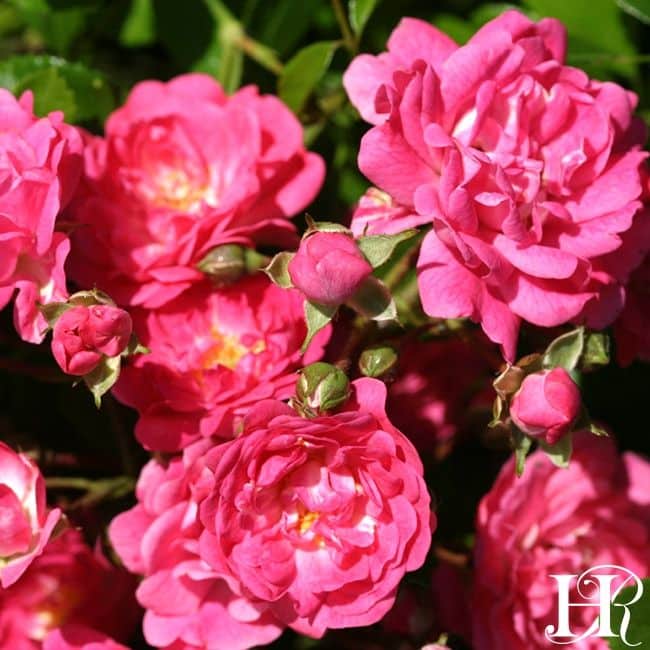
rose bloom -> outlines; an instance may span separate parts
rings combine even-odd
[[[525,377],[519,389],[513,397],[510,406],[510,416],[519,429],[528,435],[544,439],[549,444],[553,444],[572,430],[575,422],[580,414],[582,402],[579,388],[565,369],[558,367],[531,374]]]
[[[31,92],[25,92],[18,100],[5,89],[0,89],[0,308],[5,306],[18,289],[14,318],[17,331],[24,340],[39,343],[48,326],[36,307],[37,302],[45,303],[63,298],[67,295],[63,265],[69,250],[69,240],[63,233],[55,232],[55,221],[60,211],[69,200],[78,182],[82,164],[82,141],[76,130],[63,122],[63,113],[54,112],[40,119],[33,114],[33,97]]]
[[[650,462],[632,453],[618,455],[612,439],[584,433],[574,435],[574,450],[568,469],[556,468],[543,452],[538,451],[528,457],[522,478],[516,478],[513,458],[504,466],[490,492],[483,498],[478,510],[473,607],[473,646],[478,650],[525,650],[556,647],[545,636],[545,628],[558,624],[557,585],[551,574],[579,574],[596,565],[619,565],[642,577],[650,575],[650,497],[647,489],[650,482]],[[589,628],[598,614],[598,607],[570,607],[570,626],[574,634],[579,635]],[[607,650],[607,640],[592,636],[573,645],[582,650]],[[570,602],[584,602],[576,592],[574,579]],[[620,575],[612,586],[613,591],[620,585]],[[594,593],[584,589],[586,596]]]
[[[275,286],[261,273],[217,292],[207,283],[196,287],[162,308],[153,311],[135,310],[133,314],[138,338],[151,351],[123,366],[120,379],[113,392],[120,401],[138,410],[140,417],[136,427],[136,435],[145,448],[166,451],[179,450],[200,436],[232,437],[245,411],[260,400],[273,397],[284,398],[292,395],[298,368],[321,357],[323,345],[329,335],[329,329],[317,336],[302,359],[300,349],[306,334],[301,295],[296,291],[286,291]]]
[[[502,346],[506,359],[513,361],[521,320],[547,327],[569,322],[586,322],[589,327],[602,328],[613,322],[623,306],[625,282],[650,246],[650,228],[645,228],[642,238],[632,233],[636,223],[648,217],[641,213],[641,163],[647,155],[639,150],[646,137],[642,122],[631,115],[638,98],[614,83],[590,80],[583,71],[565,66],[566,30],[553,18],[534,23],[519,12],[509,10],[483,27],[462,48],[429,24],[413,19],[404,19],[389,38],[387,54],[357,56],[344,76],[344,84],[353,103],[374,127],[363,137],[358,161],[361,171],[396,203],[433,226],[423,242],[418,263],[419,291],[425,311],[432,316],[446,318],[468,317],[480,323],[489,338]]]
[[[372,274],[372,267],[363,255],[352,237],[340,232],[316,232],[302,239],[298,250],[288,265],[288,271],[293,285],[301,291],[309,301],[335,307],[345,302],[355,294],[366,278]]]
[[[626,302],[623,311],[615,324],[614,330],[618,363],[626,367],[635,359],[650,361],[650,329],[648,325],[648,319],[650,315],[650,254],[639,268],[635,270],[626,289]]]
[[[64,312],[57,320],[53,328],[52,347],[53,356],[63,371],[72,375],[84,375],[92,371],[104,357],[115,357],[122,353],[129,343],[132,330],[132,319],[126,311],[109,305],[92,305],[88,306],[75,306]]]
[[[0,441],[0,593],[16,582],[24,573],[33,561],[41,554],[61,516],[60,509],[48,510],[46,504],[45,482],[36,464],[26,456],[15,451]]]
[[[124,640],[131,635],[139,617],[138,607],[134,599],[135,581],[128,573],[111,565],[98,549],[92,550],[85,544],[79,530],[69,529],[48,544],[40,557],[35,560],[19,581],[9,588],[0,591],[0,647],[15,650],[39,650],[43,644],[46,649],[57,650],[66,646],[55,645],[50,633],[62,627],[59,637],[78,636],[79,627],[83,628],[86,636],[93,636],[90,630]],[[118,650],[115,646],[107,645],[105,650]]]
[[[387,404],[387,411],[393,423],[407,435],[419,450],[424,453],[442,449],[451,442],[457,432],[469,422],[469,416],[483,410],[489,414],[493,398],[491,386],[493,367],[483,338],[467,342],[457,338],[428,341],[411,340],[401,348],[394,381],[390,385]]]
[[[147,641],[157,647],[212,648],[246,648],[274,640],[285,626],[318,638],[329,628],[357,627],[377,622],[393,605],[398,585],[405,573],[421,566],[430,545],[433,519],[421,463],[411,443],[389,423],[384,410],[385,386],[377,380],[363,378],[352,383],[353,398],[337,414],[304,419],[282,402],[267,399],[252,408],[244,421],[242,434],[232,441],[212,447],[209,440],[198,441],[164,466],[152,461],[145,467],[137,488],[138,506],[116,518],[110,528],[111,541],[127,567],[146,576],[136,595],[145,609],[144,630]]]
[[[125,104],[107,120],[104,139],[88,135],[83,193],[70,212],[80,225],[74,234],[70,273],[83,286],[100,286],[120,304],[159,307],[204,277],[195,265],[215,246],[228,243],[291,242],[294,230],[287,218],[303,210],[312,200],[322,184],[325,169],[321,158],[304,150],[302,128],[289,109],[273,96],[259,95],[256,87],[247,86],[228,98],[216,81],[203,74],[188,74],[167,82],[147,81],[134,86]]]

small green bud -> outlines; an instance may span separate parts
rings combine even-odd
[[[226,244],[213,249],[198,263],[197,268],[202,272],[209,276],[214,283],[218,286],[223,286],[231,284],[240,279],[246,272],[246,267],[245,252],[243,247],[235,244]]]
[[[350,394],[350,385],[346,374],[338,368],[328,363],[318,362],[305,367],[301,372],[296,385],[296,397],[302,408],[308,413],[314,414],[325,413],[334,409],[346,402]]]
[[[394,368],[398,360],[398,356],[396,351],[393,347],[385,345],[380,345],[368,348],[361,353],[359,360],[359,368],[362,374],[366,376],[375,378],[383,376],[393,368]]]

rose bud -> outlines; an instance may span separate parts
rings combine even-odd
[[[36,557],[41,554],[61,516],[59,509],[48,511],[45,502],[45,486],[43,478],[36,464],[22,454],[17,453],[0,441],[0,591],[9,587],[19,579]]]
[[[82,376],[90,372],[101,362],[103,356],[114,357],[120,354],[128,345],[132,330],[131,316],[125,311],[116,307],[100,304],[89,306],[75,306],[64,312],[58,319],[53,327],[52,351],[57,363],[66,374]]]
[[[300,373],[296,386],[296,395],[302,405],[314,413],[324,413],[333,410],[348,400],[350,393],[350,386],[349,381],[345,373],[335,366],[322,362],[318,362],[306,366]]]
[[[511,402],[510,414],[517,427],[530,436],[544,438],[547,443],[553,444],[570,431],[581,410],[581,398],[579,389],[566,370],[562,368],[556,368],[527,375]]]
[[[364,257],[351,237],[341,232],[317,232],[303,239],[296,254],[289,263],[288,270],[293,285],[299,289],[309,301],[325,305],[334,306],[345,302],[354,295],[364,281],[372,272],[372,267]]]

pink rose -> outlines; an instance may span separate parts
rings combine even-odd
[[[226,439],[232,437],[244,413],[256,402],[273,397],[284,399],[293,394],[297,369],[320,358],[329,330],[316,338],[303,359],[299,350],[306,334],[301,297],[297,291],[285,291],[275,286],[261,273],[217,292],[208,282],[196,287],[162,308],[152,311],[134,311],[135,326],[139,340],[151,351],[124,365],[114,393],[119,400],[138,410],[140,417],[135,430],[138,439],[148,449],[171,451],[179,450],[199,437],[215,435]]]
[[[353,238],[341,232],[316,232],[303,239],[297,252],[287,266],[292,282],[305,296],[307,300],[325,305],[334,306],[344,303],[355,294],[363,282],[372,272],[372,267],[360,251]]]
[[[263,402],[251,410],[245,421],[243,435],[207,454],[205,462],[214,474],[214,485],[199,509],[205,530],[200,537],[205,559],[217,570],[230,577],[239,590],[269,603],[269,610],[285,624],[302,633],[319,638],[329,628],[357,627],[376,623],[392,607],[398,585],[405,573],[421,567],[430,545],[432,518],[421,462],[410,442],[387,419],[384,408],[386,389],[381,381],[370,379],[353,381],[354,396],[342,413],[305,420],[284,404],[276,401]]]
[[[84,375],[92,371],[100,362],[104,356],[111,357],[118,356],[128,345],[132,331],[132,321],[130,315],[122,309],[108,305],[99,305],[88,306],[75,306],[64,312],[57,320],[53,328],[52,351],[57,362],[65,373],[73,375]]]
[[[387,411],[392,422],[403,431],[422,453],[442,450],[450,444],[457,431],[470,422],[470,416],[482,412],[489,413],[493,397],[491,383],[493,372],[499,366],[499,362],[492,363],[489,357],[488,340],[481,336],[469,342],[458,339],[437,340],[424,342],[416,339],[406,343],[399,351],[399,359],[394,380],[390,386],[387,403]]]
[[[650,482],[650,463],[631,452],[618,456],[613,440],[584,433],[575,436],[570,466],[566,469],[556,468],[543,452],[537,451],[528,458],[523,476],[516,478],[513,458],[504,466],[490,492],[483,499],[478,510],[474,595],[471,611],[473,616],[473,646],[478,650],[522,650],[549,649],[557,647],[545,637],[545,629],[558,623],[557,582],[549,576],[556,574],[580,574],[591,567],[599,565],[620,565],[642,577],[650,574],[650,513],[647,487]],[[591,625],[597,616],[597,607],[570,607],[570,627],[578,636]],[[592,637],[575,646],[591,650],[605,650],[609,647],[605,639]],[[569,601],[581,602],[574,584]],[[617,589],[623,576],[618,576],[612,587]]]
[[[629,283],[626,288],[626,300],[624,309],[614,327],[618,361],[622,366],[627,366],[635,359],[650,361],[650,329],[647,324],[650,316],[650,255],[648,255],[643,263],[632,275]]]
[[[528,435],[543,438],[548,444],[553,444],[571,430],[581,411],[581,399],[580,390],[566,370],[558,367],[551,370],[536,372],[525,377],[519,389],[513,397],[510,407],[510,415],[518,428]]]
[[[409,213],[416,213],[433,226],[423,242],[418,263],[420,297],[427,314],[444,318],[468,317],[480,323],[490,339],[501,344],[507,360],[513,360],[521,320],[548,328],[569,322],[584,322],[599,329],[613,322],[623,306],[623,285],[650,246],[650,228],[639,238],[635,232],[642,220],[640,165],[647,155],[640,150],[646,136],[642,122],[632,116],[637,97],[614,83],[591,81],[584,72],[564,65],[566,34],[558,20],[545,19],[536,24],[516,11],[507,11],[480,29],[462,48],[426,22],[405,18],[390,37],[387,54],[356,57],[343,80],[353,103],[374,127],[362,139],[358,165],[367,177]]]
[[[286,625],[311,636],[321,636],[327,628],[357,627],[378,621],[393,605],[398,584],[405,573],[422,565],[430,544],[433,519],[420,461],[410,442],[389,423],[384,412],[385,386],[377,380],[364,379],[353,382],[354,396],[343,410],[334,415],[304,419],[280,401],[261,401],[246,417],[240,437],[215,447],[208,439],[194,443],[165,467],[153,461],[144,469],[137,488],[138,506],[116,518],[110,528],[110,539],[126,566],[145,577],[138,591],[138,600],[147,610],[143,628],[148,642],[158,648],[184,643],[187,648],[210,647],[246,648],[274,640]]]
[[[82,163],[82,141],[76,130],[63,122],[63,115],[58,111],[40,119],[33,114],[33,98],[31,92],[26,92],[17,100],[6,90],[0,88],[0,309],[8,303],[16,289],[19,293],[15,306],[15,325],[22,338],[32,342],[40,342],[47,326],[37,307],[37,302],[45,303],[63,298],[67,295],[63,265],[69,250],[69,241],[63,233],[55,232],[55,221],[60,211],[69,200],[78,182]]]
[[[88,135],[83,193],[71,209],[73,218],[83,226],[74,231],[70,270],[74,278],[83,286],[99,286],[121,303],[152,308],[165,304],[205,276],[195,267],[212,248],[225,243],[293,243],[295,230],[287,218],[306,208],[321,187],[325,170],[321,158],[304,150],[302,127],[289,110],[275,97],[258,94],[256,87],[247,86],[228,98],[215,80],[203,74],[188,74],[167,82],[145,81],[134,86],[125,104],[107,120],[104,139]]]
[[[30,565],[42,552],[61,516],[60,509],[47,510],[46,504],[45,483],[37,465],[25,455],[16,452],[0,441],[0,587],[7,589],[21,577]]]
[[[69,529],[46,546],[42,554],[36,559],[18,582],[7,589],[0,591],[0,647],[15,650],[59,650],[78,647],[90,650],[124,650],[116,643],[94,647],[80,644],[83,637],[88,644],[106,635],[124,640],[130,638],[140,614],[134,598],[135,580],[126,572],[111,565],[102,554],[98,547],[93,551],[84,542],[81,533],[75,529]],[[65,641],[71,645],[60,645]]]
[[[75,625],[69,625],[53,631],[44,639],[42,650],[129,650],[127,647],[114,641],[105,635],[83,626]]]
[[[371,186],[360,199],[353,212],[350,227],[355,237],[366,235],[387,234],[395,234],[427,223],[429,217],[418,215],[415,211],[397,203],[389,194]]]
[[[198,515],[199,506],[214,483],[212,472],[206,468],[203,457],[214,445],[208,440],[200,440],[185,449],[182,456],[176,456],[164,465],[152,460],[142,470],[136,490],[138,504],[130,510],[117,516],[110,525],[109,536],[112,544],[123,563],[130,571],[145,576],[137,591],[137,599],[146,610],[143,623],[144,634],[149,645],[161,648],[192,650],[202,650],[206,648],[225,648],[239,650],[270,643],[282,633],[283,627],[269,611],[269,604],[233,591],[234,583],[212,568],[202,557],[200,538],[203,527]]]

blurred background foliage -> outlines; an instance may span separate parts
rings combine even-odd
[[[147,78],[165,79],[193,70],[211,74],[230,92],[245,84],[257,84],[263,92],[279,94],[304,123],[306,143],[325,158],[328,168],[326,184],[310,211],[316,219],[345,221],[351,207],[368,185],[356,166],[359,140],[367,128],[347,100],[340,79],[355,53],[383,51],[388,36],[403,15],[427,19],[462,44],[482,25],[509,7],[519,7],[533,18],[552,15],[564,21],[569,33],[569,63],[584,68],[595,78],[617,81],[639,94],[639,115],[650,121],[650,0],[523,0],[518,3],[477,2],[473,0],[144,0],[4,0],[0,2],[0,85],[18,94],[29,87],[35,92],[37,113],[63,109],[67,120],[101,134],[104,118],[123,101],[133,84]],[[0,315],[0,439],[25,448],[39,450],[46,475],[76,474],[80,465],[94,478],[136,474],[146,457],[132,438],[133,414],[109,398],[99,414],[82,386],[73,389],[51,360],[47,345],[36,347],[20,342],[13,330],[9,308]],[[444,463],[429,463],[429,476],[438,501],[440,528],[438,534],[447,547],[471,545],[472,523],[478,498],[488,490],[508,451],[504,445],[490,445],[478,430],[464,438]],[[650,368],[639,363],[622,370],[612,365],[583,378],[585,401],[592,414],[611,427],[624,447],[650,453],[647,407]],[[362,648],[397,647],[362,632],[330,635],[318,643],[288,635],[277,647]],[[91,534],[101,532],[109,515],[129,505],[120,483],[113,498],[89,510],[83,502],[76,518]],[[429,578],[423,573],[409,579],[427,585]],[[535,339],[523,340],[527,351],[534,350]]]

